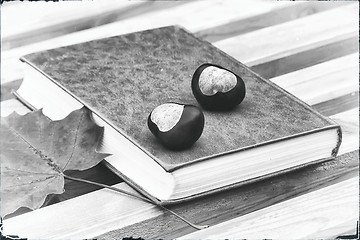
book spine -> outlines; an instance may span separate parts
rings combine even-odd
[[[337,134],[338,138],[337,143],[333,150],[332,151],[332,156],[334,159],[337,155],[342,141],[342,130],[340,126],[337,129]]]

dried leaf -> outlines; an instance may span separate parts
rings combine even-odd
[[[92,167],[99,163],[107,154],[98,153],[96,150],[103,133],[103,128],[98,126],[92,121],[90,111],[85,107],[71,113],[64,119],[57,121],[52,121],[45,116],[41,110],[31,112],[23,116],[13,113],[7,117],[1,119],[1,136],[0,140],[1,162],[1,215],[4,216],[15,211],[21,207],[27,207],[31,209],[37,209],[42,205],[47,195],[53,193],[62,193],[64,190],[64,178],[62,174],[65,170],[84,170]]]

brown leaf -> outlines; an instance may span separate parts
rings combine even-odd
[[[53,193],[62,193],[64,190],[64,178],[62,174],[65,170],[84,170],[94,166],[100,162],[107,154],[98,153],[96,150],[103,133],[103,128],[98,126],[92,121],[90,111],[84,107],[83,108],[72,112],[64,119],[57,121],[50,121],[40,110],[29,113],[23,116],[14,113],[6,117],[1,119],[1,136],[0,140],[1,158],[1,215],[4,216],[15,211],[21,207],[27,207],[31,209],[39,208],[43,203],[47,195]]]

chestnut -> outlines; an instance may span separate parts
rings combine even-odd
[[[191,85],[192,91],[196,99],[203,108],[209,110],[229,110],[235,107],[242,102],[245,96],[246,91],[245,86],[243,79],[234,73],[227,69],[220,66],[208,63],[205,63],[198,67],[194,73],[193,76]]]
[[[194,144],[200,137],[203,131],[205,119],[202,110],[196,106],[176,103],[166,103],[156,107],[149,115],[147,123],[150,130],[152,132],[162,145],[171,150],[182,150],[187,148]]]

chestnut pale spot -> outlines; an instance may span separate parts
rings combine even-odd
[[[201,92],[205,95],[210,96],[214,95],[218,92],[220,92],[224,93],[229,91],[235,87],[237,83],[237,79],[235,75],[232,73],[226,70],[213,66],[209,66],[204,69],[201,73],[199,79],[199,87]]]
[[[184,109],[184,105],[181,105],[173,103],[167,103],[159,106],[154,109],[151,114],[151,121],[157,125],[157,126],[160,131],[165,132],[171,130],[179,121],[182,115]]]

